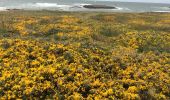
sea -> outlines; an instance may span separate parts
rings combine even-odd
[[[130,2],[120,2],[112,1],[102,0],[98,1],[92,0],[0,0],[0,11],[2,11],[8,9],[17,9],[34,10],[52,10],[69,11],[97,11],[102,12],[100,11],[109,12],[170,12],[170,4],[162,3],[148,3]],[[85,5],[103,5],[116,7],[118,9],[90,9],[82,7]]]

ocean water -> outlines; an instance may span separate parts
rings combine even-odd
[[[132,2],[134,3],[126,2],[120,2],[106,1],[102,0],[104,1],[81,0],[0,0],[0,10],[11,9],[18,9],[35,10],[40,10],[44,9],[49,10],[55,10],[72,11],[98,11],[115,12],[170,12],[170,4],[152,3],[138,3]],[[117,8],[118,9],[88,9],[83,7],[83,5],[88,5],[92,4],[103,5],[113,6]]]

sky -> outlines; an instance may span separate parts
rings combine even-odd
[[[119,1],[132,2],[147,2],[160,3],[170,3],[170,0],[95,0],[98,1]]]

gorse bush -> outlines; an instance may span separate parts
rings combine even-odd
[[[170,20],[169,18],[170,14],[149,13],[135,14],[110,14],[106,13],[102,14],[94,13],[79,13],[36,11],[12,11],[8,12],[2,12],[0,24],[2,30],[6,31],[0,31],[0,99],[32,99],[81,100],[112,100],[116,99],[131,100],[143,100],[147,99],[152,100],[158,99],[159,100],[170,100],[170,51],[170,39],[169,30],[162,30],[165,26],[169,28],[169,22],[164,20]],[[144,28],[140,25],[146,26],[149,25],[152,27],[160,27],[156,29]]]
[[[117,27],[105,26],[101,26],[100,29],[100,34],[102,34],[102,35],[110,37],[120,35],[122,33],[120,31],[115,28]]]

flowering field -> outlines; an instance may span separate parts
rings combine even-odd
[[[63,12],[41,11],[11,11],[9,12],[1,12],[0,15],[0,90],[0,99],[41,99],[72,100],[115,100],[119,99],[128,100],[170,100],[170,14],[166,13],[136,13],[131,14],[125,13],[101,13]]]

